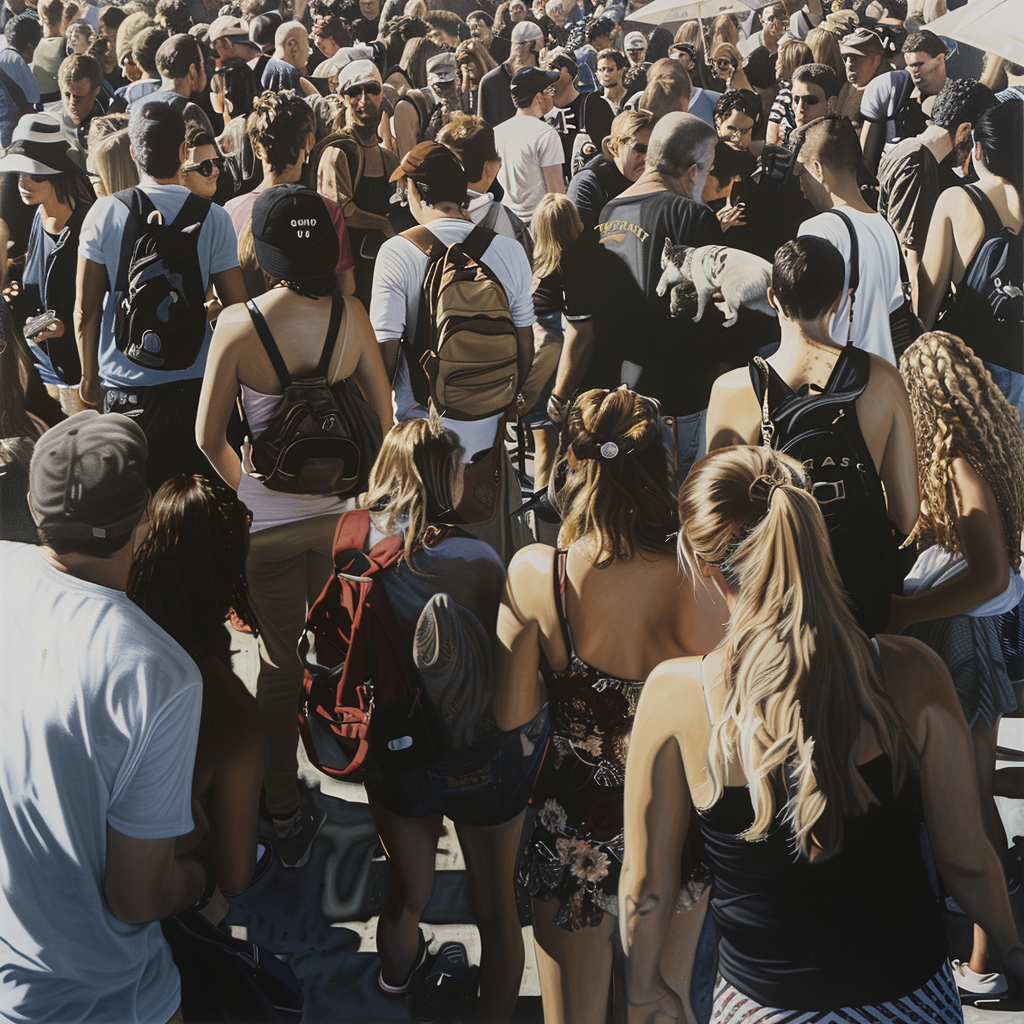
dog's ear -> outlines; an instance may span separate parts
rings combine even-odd
[[[661,260],[661,265],[662,269],[665,269],[671,260],[671,255],[672,243],[670,239],[666,238],[663,249]]]

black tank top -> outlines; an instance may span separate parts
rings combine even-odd
[[[922,850],[923,805],[918,775],[908,774],[900,794],[892,796],[892,764],[884,754],[860,766],[861,773],[879,801],[863,815],[846,821],[844,846],[833,858],[812,863],[797,855],[794,836],[779,809],[767,839],[750,843],[739,836],[754,821],[748,787],[727,787],[721,799],[699,817],[706,855],[713,872],[712,909],[720,937],[720,973],[736,988],[762,1005],[795,1010],[827,1010],[888,1002],[913,991],[931,978],[947,956],[947,943],[936,896],[930,884]]]

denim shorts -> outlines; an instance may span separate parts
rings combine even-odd
[[[501,733],[457,759],[412,771],[397,773],[380,772],[367,762],[364,777],[366,793],[387,810],[402,817],[421,817],[441,813],[457,824],[482,827],[501,824],[517,816],[526,806],[548,742],[549,716],[546,706],[534,719],[517,729]]]

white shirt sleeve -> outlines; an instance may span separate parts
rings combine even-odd
[[[531,326],[536,320],[532,291],[532,270],[521,243],[498,235],[492,241],[484,258],[484,262],[488,264],[505,286],[513,322],[518,327]],[[490,261],[493,252],[494,266]]]
[[[557,166],[561,167],[564,162],[564,153],[559,134],[551,127],[537,139],[537,157],[538,165],[542,168]]]
[[[191,811],[192,779],[198,735],[202,695],[198,669],[194,669],[195,681],[173,697],[146,724],[146,732],[139,749],[116,780],[107,809],[107,822],[124,835],[141,839],[159,839],[186,834],[193,826]]]
[[[369,314],[372,325],[379,341],[404,338],[407,326],[414,329],[416,324],[407,324],[410,305],[418,306],[418,301],[414,304],[407,302],[407,297],[413,295],[418,296],[422,288],[426,258],[410,241],[400,237],[391,237],[381,247],[375,261],[373,282]]]

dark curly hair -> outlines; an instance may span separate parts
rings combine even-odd
[[[311,107],[291,89],[277,92],[267,90],[255,100],[253,110],[246,123],[246,129],[254,148],[259,147],[265,155],[274,173],[279,173],[298,160],[308,135],[316,132],[316,117]]]

